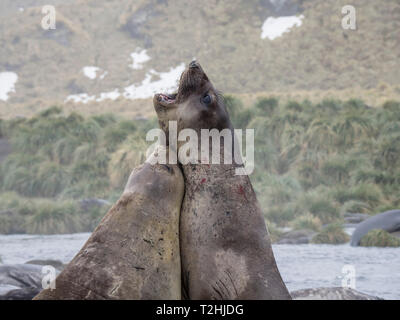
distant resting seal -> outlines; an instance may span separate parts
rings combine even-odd
[[[187,299],[292,299],[277,268],[263,216],[248,176],[235,176],[236,164],[182,164],[185,181],[185,194],[181,210],[180,229],[180,237],[183,283],[183,296]],[[177,95],[156,95],[156,99],[163,101],[166,108],[175,111],[168,114],[177,120],[178,131],[188,128],[194,129],[200,138],[200,129],[229,129],[232,135],[233,129],[222,98],[215,89],[199,64],[193,61],[182,75]],[[223,159],[225,144],[221,143],[221,159]]]
[[[42,283],[43,274],[42,273],[42,267],[37,265],[29,264],[14,264],[10,265],[0,265],[0,300],[5,299],[4,295],[10,291],[14,289],[25,289],[30,288],[35,289],[37,294],[40,290]]]
[[[382,229],[390,233],[394,233],[395,232],[400,231],[400,210],[393,210],[378,214],[367,219],[362,222],[363,223],[358,224],[355,230],[352,235],[351,242],[350,241],[351,246],[358,246],[363,236],[367,234],[370,231],[374,229]]]
[[[179,239],[179,216],[184,190],[184,183],[182,173],[177,165],[151,165],[147,162],[138,168],[134,169],[130,176],[123,194],[116,204],[111,208],[84,246],[71,262],[57,278],[55,290],[45,289],[33,299],[37,300],[58,299],[168,299],[181,299],[181,277]]]

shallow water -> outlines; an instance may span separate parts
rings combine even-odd
[[[355,271],[355,281],[356,289],[362,292],[388,299],[400,299],[400,248],[356,248],[345,245],[336,246],[330,245],[273,245],[274,253],[283,278],[290,291],[307,288],[341,286],[343,278],[347,276],[343,271],[344,265],[352,265]],[[83,245],[90,235],[88,232],[80,234],[44,236],[45,235],[0,235],[0,256],[5,264],[23,263],[33,259],[56,259],[66,263],[70,261]]]

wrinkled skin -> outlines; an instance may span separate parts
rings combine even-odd
[[[33,299],[39,300],[58,299],[168,299],[181,299],[181,278],[179,236],[179,216],[184,189],[183,174],[177,165],[152,165],[147,162],[132,172],[122,196],[106,215],[84,246],[71,262],[57,278],[55,290],[44,290]]]
[[[235,170],[240,164],[182,164],[185,181],[185,194],[182,206],[180,222],[180,238],[184,299],[292,299],[282,280],[274,258],[264,219],[248,176],[235,176]],[[221,95],[217,92],[199,64],[193,61],[181,77],[178,94],[166,98],[165,108],[169,110],[163,113],[163,123],[166,119],[178,121],[178,130],[190,128],[196,130],[200,138],[200,129],[230,129],[233,136],[231,123]],[[225,150],[231,151],[221,142],[221,160]],[[163,100],[158,94],[155,99]],[[178,145],[182,149],[182,142]]]

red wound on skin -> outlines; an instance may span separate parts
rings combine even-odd
[[[242,195],[246,200],[247,200],[247,199],[243,186],[239,186],[238,190],[238,194]]]
[[[201,184],[205,183],[206,182],[206,178],[204,178],[201,180]]]

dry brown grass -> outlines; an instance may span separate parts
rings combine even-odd
[[[40,28],[41,14],[40,7],[26,8],[24,12],[10,11],[0,19],[0,43],[8,44],[0,47],[0,70],[15,71],[19,77],[16,90],[7,103],[0,102],[0,117],[11,117],[17,115],[30,115],[51,105],[61,105],[69,94],[86,93],[93,95],[141,82],[148,70],[154,69],[161,72],[195,57],[201,62],[218,87],[225,92],[239,94],[249,104],[259,96],[274,95],[287,99],[309,99],[314,101],[329,97],[341,99],[360,98],[372,105],[378,105],[389,99],[398,99],[400,92],[400,39],[397,34],[400,27],[400,3],[396,0],[386,0],[384,4],[373,0],[355,0],[351,2],[357,9],[358,27],[357,31],[346,31],[341,28],[341,8],[348,0],[303,0],[303,13],[305,18],[302,26],[273,41],[260,39],[262,23],[272,12],[258,1],[233,0],[228,3],[222,1],[172,0],[167,1],[147,0],[129,0],[122,2],[99,0],[77,0],[64,4],[57,0],[58,25],[56,31],[45,31]],[[102,103],[65,105],[66,110],[79,110],[86,114],[101,112],[115,112],[131,117],[138,115],[148,116],[152,114],[152,105],[146,101],[109,100]],[[130,55],[137,47],[146,48],[152,58],[143,70],[129,69]],[[90,80],[81,73],[82,66],[95,65],[107,71],[108,75],[102,80]],[[133,16],[137,23],[127,31]],[[2,0],[10,3],[10,7],[14,0]]]

